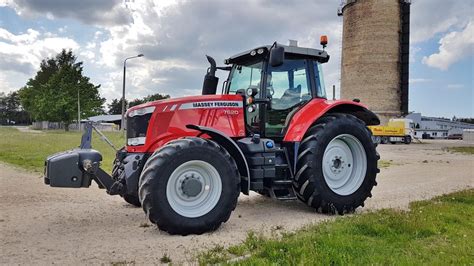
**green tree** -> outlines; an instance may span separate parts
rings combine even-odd
[[[131,107],[148,102],[160,100],[167,99],[171,97],[168,95],[164,95],[157,93],[155,94],[149,95],[144,97],[144,98],[139,99],[135,99],[129,103],[129,107]]]
[[[26,85],[19,91],[22,104],[35,120],[44,120],[56,122],[63,122],[67,131],[70,124],[77,118],[78,106],[77,102],[79,97],[81,111],[81,117],[87,117],[103,113],[102,106],[106,99],[100,97],[98,89],[101,85],[95,85],[91,83],[89,78],[83,75],[83,71],[82,62],[76,62],[76,56],[74,56],[71,50],[67,51],[63,49],[55,58],[49,58],[42,61],[40,69],[34,78],[30,79]]]
[[[121,99],[113,99],[111,103],[109,104],[108,105],[108,114],[121,114],[122,107],[122,103]],[[125,106],[127,106],[128,102],[129,101],[125,100]]]
[[[3,125],[7,124],[7,98],[4,92],[0,92],[0,124]]]
[[[460,118],[456,121],[458,121],[466,123],[474,124],[474,118]]]
[[[31,118],[36,119],[39,112],[36,105],[35,100],[41,93],[42,87],[44,85],[48,82],[51,76],[59,70],[58,62],[57,57],[61,56],[66,58],[69,54],[65,54],[65,50],[64,50],[54,58],[48,58],[42,61],[40,65],[40,70],[36,74],[34,78],[29,79],[25,87],[21,88],[19,91],[22,107],[33,117]]]
[[[8,94],[0,93],[0,124],[4,125],[19,124],[25,124],[29,123],[29,116],[27,112],[21,107],[19,95],[17,91],[15,91]]]
[[[171,97],[169,95],[165,95],[158,93],[155,94],[149,95],[143,98],[139,99],[135,99],[129,102],[125,99],[125,105],[131,107],[148,102],[159,100],[167,99]],[[121,99],[113,99],[111,103],[109,104],[108,105],[108,113],[111,114],[121,114],[122,107],[122,103]]]
[[[143,98],[144,102],[148,102],[160,100],[167,99],[171,98],[170,97],[170,95],[165,95],[157,93],[155,94],[149,95]]]

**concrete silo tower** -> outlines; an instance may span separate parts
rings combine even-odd
[[[382,125],[386,123],[389,118],[402,116],[408,112],[408,86],[409,64],[409,38],[410,0],[345,0],[342,5],[338,15],[343,16],[343,34],[341,80],[341,98],[346,99],[358,98],[380,117]]]

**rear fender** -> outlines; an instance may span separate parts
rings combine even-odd
[[[241,176],[241,192],[248,196],[250,189],[250,173],[249,169],[248,164],[243,153],[236,143],[230,138],[223,133],[217,130],[210,128],[201,126],[193,125],[187,125],[186,128],[197,130],[207,135],[214,141],[227,150],[234,159],[237,165],[239,172]]]
[[[302,140],[307,130],[321,117],[328,113],[345,113],[353,115],[365,122],[368,125],[377,125],[381,123],[377,116],[363,105],[357,102],[341,100],[339,101],[330,101],[323,99],[313,99],[312,101],[305,105],[294,114],[288,127],[283,141],[288,142],[298,142]]]

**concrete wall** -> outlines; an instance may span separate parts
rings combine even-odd
[[[343,36],[341,78],[341,98],[346,99],[358,98],[380,117],[382,124],[386,124],[390,118],[401,116],[400,62],[400,32],[401,28],[400,13],[400,0],[358,0],[349,2],[343,9]]]

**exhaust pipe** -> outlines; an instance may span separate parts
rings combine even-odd
[[[215,60],[211,57],[207,55],[205,56],[210,64],[210,65],[204,78],[204,80],[202,90],[202,95],[214,95],[216,94],[219,78],[215,76],[215,73],[217,69]]]

